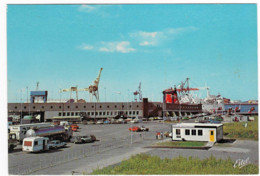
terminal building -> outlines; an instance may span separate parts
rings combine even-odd
[[[181,116],[200,113],[202,112],[202,104],[174,104],[162,102],[149,102],[147,98],[143,98],[141,102],[80,102],[52,103],[48,102],[38,103],[34,102],[26,103],[8,103],[8,115],[18,115],[22,117],[22,118],[27,115],[34,115],[32,116],[40,115],[40,121],[42,122],[51,120],[53,117],[62,116],[83,116],[90,120],[100,119],[115,118],[124,117],[122,118],[134,117],[145,118],[163,116]]]

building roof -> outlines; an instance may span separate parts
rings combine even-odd
[[[223,124],[219,124],[205,123],[179,123],[172,125],[172,127],[177,128],[194,128],[198,127],[197,128],[201,127],[204,128],[208,128],[206,127],[211,128],[211,127],[213,128],[223,126]]]

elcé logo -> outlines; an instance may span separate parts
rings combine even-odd
[[[232,166],[235,168],[241,168],[245,166],[250,163],[249,161],[249,157],[245,160],[241,159],[237,159],[234,165]]]

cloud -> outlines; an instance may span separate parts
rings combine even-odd
[[[83,43],[82,45],[77,48],[79,48],[83,50],[91,50],[95,48],[91,45],[90,45]]]
[[[164,42],[164,41],[168,41],[173,40],[178,37],[182,34],[193,31],[197,30],[199,28],[193,27],[186,27],[184,28],[168,28],[161,31],[155,31],[151,32],[143,31],[138,31],[133,33],[129,33],[129,36],[138,42],[140,46],[156,46]]]
[[[78,9],[78,11],[83,12],[90,13],[97,10],[99,8],[97,6],[89,5],[81,5]]]
[[[125,53],[134,52],[135,50],[135,49],[130,47],[130,42],[128,41],[122,41],[120,42],[101,42],[101,43],[103,46],[99,48],[99,51],[104,52],[116,52]]]

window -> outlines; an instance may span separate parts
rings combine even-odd
[[[103,115],[105,115],[105,112],[103,112]]]
[[[129,115],[133,114],[132,113],[132,111],[129,111]]]
[[[185,135],[190,135],[190,130],[188,129],[185,130]]]
[[[86,107],[87,106],[84,106],[84,110]]]
[[[124,112],[127,114],[125,115],[128,115],[128,111]]]
[[[70,116],[70,112],[67,112],[67,116]]]
[[[115,105],[115,108],[117,108],[117,105]]]
[[[122,108],[124,108],[124,105],[122,105]]]
[[[95,115],[98,115],[98,112],[95,112]]]
[[[59,112],[59,116],[61,116],[61,112]]]
[[[51,109],[53,109],[53,106],[50,106]]]
[[[42,109],[44,109],[44,106],[42,106]]]
[[[24,109],[26,109],[26,106],[24,106]]]
[[[91,112],[92,117],[94,114],[94,112]]]
[[[61,109],[61,106],[59,106],[59,109]]]
[[[137,105],[137,109],[139,106],[140,105]]]
[[[74,112],[71,112],[71,116],[74,116]]]
[[[203,135],[203,131],[202,130],[198,130],[198,135],[201,136]]]
[[[107,115],[109,115],[109,112],[107,112]]]
[[[136,112],[138,116],[139,112],[139,111]]]
[[[99,107],[102,108],[102,106]]]
[[[75,116],[78,116],[78,112],[75,112]]]
[[[63,112],[63,116],[65,116],[65,112]]]
[[[79,106],[76,106],[76,110],[78,107]]]
[[[89,115],[90,115],[90,112],[86,113]]]
[[[34,145],[38,145],[38,141],[34,141]]]
[[[106,107],[109,108],[109,106]]]
[[[176,135],[180,135],[180,129],[176,129]]]
[[[133,115],[135,115],[135,111],[133,111]]]
[[[15,109],[17,109],[17,106],[15,106]]]
[[[130,108],[133,106],[129,105],[129,109]]]
[[[91,107],[94,108],[94,106]]]
[[[99,112],[99,115],[102,115],[102,112]]]
[[[214,134],[212,130],[211,133],[212,136]]]
[[[192,130],[192,135],[196,135],[196,130]]]

